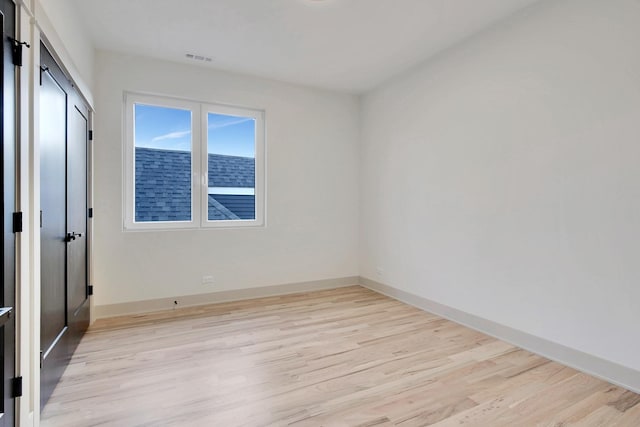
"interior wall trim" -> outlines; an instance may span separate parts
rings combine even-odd
[[[168,310],[175,308],[175,300],[180,308],[218,303],[238,301],[257,298],[303,293],[359,285],[359,276],[346,277],[293,283],[270,286],[224,291],[202,294],[179,296],[148,300],[102,305],[96,305],[94,308],[96,319],[114,317],[126,315],[139,314]]]
[[[422,297],[364,277],[360,277],[360,285],[367,288],[430,313],[434,314],[483,333],[580,371],[627,389],[636,393],[640,393],[640,371],[610,361],[527,333],[457,309],[438,303]]]

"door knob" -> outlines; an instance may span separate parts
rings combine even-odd
[[[65,240],[65,242],[70,242],[78,238],[82,237],[82,233],[70,232],[72,233],[67,233]]]

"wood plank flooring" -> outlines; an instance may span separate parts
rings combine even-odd
[[[97,321],[85,336],[41,417],[43,427],[63,426],[252,426],[492,426],[640,426],[640,396],[477,332],[360,287],[356,286],[334,290],[230,303]]]

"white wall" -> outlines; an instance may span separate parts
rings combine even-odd
[[[100,305],[316,280],[358,276],[358,229],[358,99],[354,96],[309,89],[276,82],[215,71],[204,67],[191,66],[99,51],[96,64],[95,187],[96,198],[94,271],[95,303]],[[263,228],[199,230],[195,231],[124,232],[122,214],[122,130],[123,94],[124,90],[163,94],[197,100],[258,108],[266,110],[267,146],[267,226]],[[204,286],[200,283],[203,275],[213,275],[217,284]]]
[[[448,51],[363,97],[362,110],[360,267],[362,276],[464,311],[640,371],[640,335],[638,330],[640,307],[640,91],[640,2],[633,0],[562,0],[543,2]]]

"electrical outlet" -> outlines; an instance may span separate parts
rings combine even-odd
[[[203,285],[212,284],[214,283],[214,277],[209,275],[207,275],[202,277],[202,283]]]

